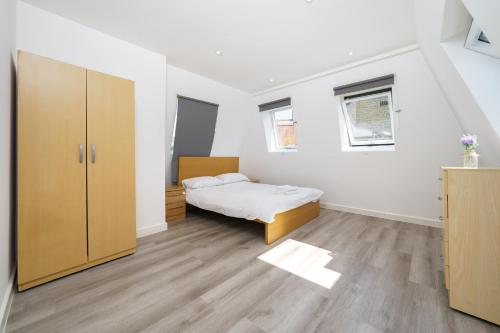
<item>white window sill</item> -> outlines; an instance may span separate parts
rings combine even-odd
[[[395,151],[395,145],[381,145],[377,146],[354,146],[342,147],[342,152],[379,152],[383,151],[384,152],[391,151]]]
[[[282,150],[276,150],[268,151],[271,153],[295,153],[299,150],[295,149],[284,149]]]

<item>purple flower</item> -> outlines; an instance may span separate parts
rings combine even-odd
[[[478,144],[477,143],[477,137],[478,136],[469,134],[465,135],[465,134],[461,137],[460,141],[465,147],[466,150],[472,150],[476,148],[477,148]]]

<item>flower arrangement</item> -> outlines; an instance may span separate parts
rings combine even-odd
[[[474,151],[478,146],[477,139],[477,135],[465,134],[461,137],[460,141],[464,146],[466,151],[469,152]]]
[[[465,148],[464,157],[464,167],[467,168],[478,168],[478,160],[479,156],[475,151],[478,146],[477,140],[477,136],[469,134],[465,135],[465,134],[461,137],[460,141]]]

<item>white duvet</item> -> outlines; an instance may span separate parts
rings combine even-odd
[[[301,206],[310,202],[319,200],[323,193],[320,189],[286,186],[280,186],[248,182],[247,181],[196,189],[186,189],[186,201],[190,204],[203,209],[213,211],[225,215],[238,218],[244,218],[250,220],[258,219],[264,222],[269,223],[273,222],[276,214]]]

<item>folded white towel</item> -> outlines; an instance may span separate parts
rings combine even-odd
[[[283,186],[277,186],[276,193],[279,194],[292,194],[297,192],[298,190],[299,192],[299,188],[295,186],[285,185],[281,185]]]

